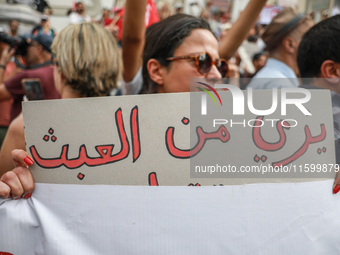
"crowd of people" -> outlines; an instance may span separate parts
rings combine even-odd
[[[249,81],[233,84],[242,88],[265,89],[303,86],[299,78],[324,78],[321,83],[316,81],[311,85],[320,88],[332,90],[333,110],[336,115],[339,111],[340,54],[337,49],[340,26],[340,16],[334,16],[315,24],[309,15],[298,14],[291,8],[287,8],[274,17],[269,25],[259,30],[257,20],[266,0],[251,0],[234,24],[226,22],[221,27],[220,37],[212,30],[208,20],[181,13],[177,13],[161,19],[153,15],[157,6],[150,4],[151,0],[126,0],[125,7],[116,9],[113,18],[107,9],[103,10],[103,15],[99,22],[87,17],[83,3],[77,2],[76,11],[70,14],[70,24],[57,35],[46,24],[49,19],[43,15],[41,24],[33,30],[33,35],[27,39],[27,46],[22,58],[24,67],[13,66],[11,60],[16,54],[16,50],[4,42],[0,42],[1,49],[0,66],[0,101],[12,100],[13,104],[10,113],[10,125],[0,151],[0,197],[18,199],[22,197],[29,198],[34,188],[34,182],[28,167],[34,163],[31,157],[26,153],[21,102],[25,93],[20,81],[26,78],[39,78],[45,99],[89,97],[112,95],[114,89],[116,95],[190,92],[190,78],[202,78],[219,81],[223,78],[245,78]],[[337,156],[337,163],[340,163],[340,123],[335,123],[335,140]],[[340,191],[340,179],[335,179],[333,193]],[[258,78],[269,78],[267,83],[257,83]],[[273,82],[273,78],[286,78],[281,82]]]

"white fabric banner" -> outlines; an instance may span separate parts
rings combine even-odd
[[[139,186],[81,185],[49,184],[36,184],[36,189],[30,199],[11,200],[0,200],[0,254],[28,255],[35,254],[47,255],[60,254],[65,255],[83,254],[177,254],[269,254],[339,254],[340,248],[340,196],[331,194],[333,180],[298,183],[252,184],[231,186],[179,187],[161,186],[157,187]]]

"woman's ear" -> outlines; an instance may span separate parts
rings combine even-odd
[[[150,59],[147,64],[147,69],[150,77],[154,82],[160,86],[162,86],[164,83],[164,76],[163,78],[164,72],[164,67],[155,59]]]
[[[325,60],[322,64],[320,69],[321,73],[321,77],[319,78],[323,78],[327,79],[328,82],[333,83],[339,83],[340,79],[340,63],[337,63],[331,60]]]

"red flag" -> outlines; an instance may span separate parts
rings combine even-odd
[[[160,20],[159,17],[157,8],[155,3],[154,0],[148,0],[147,7],[146,5],[145,22],[145,26],[147,27],[159,21]],[[123,20],[124,10],[125,8],[124,7],[120,10],[119,10],[117,14],[120,15],[120,19],[118,20],[116,24],[119,28],[118,36],[117,36],[119,41],[120,40],[122,39],[123,31]]]
[[[154,23],[158,22],[160,20],[159,17],[157,8],[155,3],[154,0],[148,0],[145,17],[145,22],[146,28]]]

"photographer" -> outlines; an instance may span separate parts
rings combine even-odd
[[[12,104],[12,99],[1,102],[0,103],[0,150],[3,142],[7,132],[10,121],[10,112]],[[21,70],[16,66],[14,62],[10,62],[6,67],[6,70],[4,70],[4,80],[8,79]],[[6,48],[6,50],[8,45],[0,41],[0,57],[5,48]]]
[[[0,101],[3,101],[12,98],[14,99],[11,111],[10,122],[22,111],[21,104],[25,92],[22,86],[22,79],[29,78],[38,78],[41,80],[41,84],[44,96],[44,99],[56,99],[61,97],[56,90],[54,84],[53,73],[52,56],[50,48],[53,40],[49,35],[41,34],[28,39],[27,39],[25,43],[20,43],[17,47],[16,52],[8,45],[7,49],[4,50],[0,60]],[[4,83],[4,71],[12,56],[20,53],[23,57],[27,69],[21,71]]]

